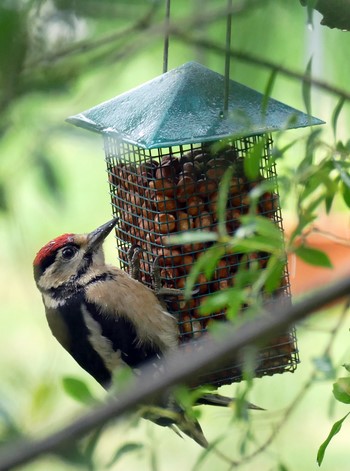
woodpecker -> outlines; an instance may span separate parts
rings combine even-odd
[[[91,375],[106,389],[111,385],[113,371],[124,364],[136,371],[144,362],[151,361],[155,363],[163,355],[178,348],[178,329],[175,317],[168,312],[161,295],[173,295],[176,291],[160,290],[155,292],[119,268],[106,264],[103,249],[103,242],[117,223],[117,219],[113,219],[87,234],[66,233],[50,241],[39,250],[33,262],[35,282],[42,295],[47,321],[53,335],[83,369]],[[160,425],[175,426],[206,448],[207,442],[197,421],[188,418],[182,408],[173,399],[167,398],[164,403],[170,413],[157,417],[149,413],[149,418]],[[229,407],[233,399],[215,394],[206,394],[197,403]],[[259,408],[248,403],[249,408]]]

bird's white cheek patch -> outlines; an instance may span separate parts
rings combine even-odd
[[[66,300],[64,299],[55,299],[51,297],[51,296],[44,293],[42,294],[44,305],[49,309],[56,309],[62,306],[66,303]]]
[[[83,304],[82,308],[83,318],[89,332],[88,339],[90,343],[93,348],[101,358],[105,364],[106,368],[111,372],[124,363],[121,358],[121,351],[114,351],[110,340],[102,335],[102,330],[100,325],[90,314],[87,308]]]

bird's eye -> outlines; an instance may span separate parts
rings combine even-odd
[[[75,254],[77,250],[75,247],[67,247],[62,250],[62,257],[66,260],[72,259]]]

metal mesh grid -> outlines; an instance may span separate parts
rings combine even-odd
[[[164,243],[164,236],[194,228],[215,230],[217,197],[220,178],[228,167],[234,165],[234,175],[231,181],[227,209],[226,225],[229,233],[233,234],[238,227],[238,217],[248,212],[249,204],[249,191],[264,179],[273,183],[274,191],[264,193],[259,201],[258,210],[260,214],[271,219],[283,231],[282,220],[279,202],[275,165],[271,163],[269,158],[272,146],[272,137],[264,135],[226,141],[214,154],[208,144],[196,144],[148,150],[116,139],[109,136],[105,137],[105,151],[113,212],[120,220],[116,233],[117,237],[118,258],[122,269],[129,271],[127,253],[132,245],[136,244],[142,248],[140,268],[142,283],[152,286],[151,271],[155,257],[159,256],[160,273],[163,287],[183,289],[186,278],[196,259],[207,246],[202,243],[168,247]],[[203,273],[199,277],[196,294],[185,305],[183,301],[173,301],[168,309],[175,314],[178,320],[180,342],[184,347],[189,339],[197,338],[207,331],[208,324],[216,320],[225,320],[225,312],[221,311],[207,316],[200,315],[198,308],[208,294],[234,285],[235,273],[241,264],[256,261],[262,269],[266,266],[268,255],[262,252],[248,255],[230,254],[221,259],[212,280],[207,280]],[[294,371],[299,360],[294,330],[278,337],[272,344],[260,350],[257,360],[256,376],[270,375],[287,371]],[[228,366],[203,377],[203,382],[219,385],[242,380],[242,365],[237,358],[230,360]],[[259,179],[255,181],[248,181],[243,170],[243,158],[261,139],[265,140]],[[285,294],[286,303],[290,301],[289,279],[287,265],[277,294]]]

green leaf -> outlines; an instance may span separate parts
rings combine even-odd
[[[280,229],[269,219],[265,217],[253,215],[245,215],[240,218],[241,225],[237,230],[233,239],[231,245],[235,252],[263,251],[271,253],[279,253],[283,246],[283,241]]]
[[[5,186],[3,182],[0,182],[0,211],[1,211],[5,212],[9,210],[9,205],[7,193]]]
[[[262,139],[256,144],[254,146],[247,154],[244,159],[244,170],[245,174],[249,180],[253,180],[253,181],[258,179],[260,173],[260,169],[261,159],[264,147],[266,143],[265,139]]]
[[[265,117],[269,100],[272,94],[272,92],[276,79],[278,71],[277,69],[273,69],[270,74],[265,90],[262,105],[261,107],[263,116]]]
[[[241,310],[243,306],[247,299],[247,294],[246,290],[244,290],[236,288],[232,288],[231,291],[229,301],[227,308],[226,317],[231,321],[236,319],[238,314]]]
[[[350,377],[339,378],[336,383],[333,384],[333,394],[336,400],[343,403],[348,404],[350,404]]]
[[[341,97],[338,102],[333,112],[331,121],[333,130],[334,138],[336,141],[337,128],[337,124],[339,116],[345,102],[345,98],[343,97]]]
[[[199,243],[214,242],[218,240],[218,234],[215,232],[197,230],[193,231],[188,231],[168,236],[165,239],[165,245],[177,245],[195,243]]]
[[[220,181],[219,188],[218,198],[217,203],[217,220],[218,218],[217,230],[220,237],[224,237],[227,235],[226,224],[226,212],[228,196],[230,182],[231,182],[234,169],[230,166],[225,172]]]
[[[264,286],[267,293],[272,293],[280,286],[285,267],[286,263],[286,260],[282,260],[278,257],[272,255],[269,259],[266,267],[263,272],[265,281]]]
[[[247,226],[253,228],[253,232],[259,233],[259,234],[268,238],[272,238],[276,241],[281,241],[281,232],[274,222],[267,218],[262,216],[248,215],[243,215],[240,219],[243,227]]]
[[[200,305],[199,311],[201,315],[206,315],[216,313],[224,308],[228,305],[230,301],[230,297],[237,294],[237,290],[233,289],[227,289],[215,292],[206,297],[205,302]]]
[[[327,195],[324,200],[325,204],[326,213],[329,214],[330,212],[331,211],[335,196],[335,193],[331,195]],[[350,204],[350,199],[349,202]]]
[[[341,178],[345,185],[347,185],[349,188],[350,186],[350,176],[346,168],[346,162],[341,162],[333,160],[334,167],[339,171],[340,178]]]
[[[200,273],[204,273],[208,279],[210,278],[216,267],[218,260],[225,254],[226,250],[226,246],[221,244],[216,244],[204,251],[193,266],[187,278],[185,287],[184,294],[185,299],[189,299],[191,296],[197,279]]]
[[[198,471],[202,469],[203,467],[202,465],[206,458],[211,457],[215,451],[218,445],[227,437],[227,433],[225,433],[220,436],[214,440],[211,441],[208,447],[203,450],[199,455],[197,459],[197,460],[192,468],[192,471]]]
[[[85,382],[79,379],[71,377],[64,377],[62,380],[63,387],[66,393],[75,400],[84,404],[91,405],[92,402],[96,402],[96,400],[88,387]]]
[[[211,280],[214,274],[214,272],[220,259],[222,258],[226,251],[225,247],[219,244],[216,244],[206,250],[210,253],[206,257],[205,261],[206,263],[203,262],[202,266],[203,268],[203,272],[205,276],[208,280]]]
[[[279,463],[277,469],[277,471],[288,471],[288,469],[283,463]]]
[[[328,446],[333,437],[340,431],[343,423],[350,413],[349,411],[343,418],[338,421],[334,423],[328,436],[324,442],[323,442],[318,451],[317,456],[317,462],[320,467],[323,461],[326,449]]]
[[[295,229],[292,233],[290,237],[290,243],[294,241],[296,237],[300,236],[307,226],[313,222],[317,217],[317,215],[303,212],[299,213],[299,220],[297,225]]]
[[[350,371],[350,363],[346,363],[342,365],[349,373]]]
[[[269,240],[266,236],[262,236],[257,234],[258,235],[252,235],[248,238],[232,242],[232,250],[236,253],[247,253],[259,251],[263,252],[274,253],[279,253],[281,248],[281,241],[276,241],[272,239]]]
[[[296,171],[297,175],[301,175],[305,172],[309,171],[309,167],[313,165],[314,157],[314,150],[318,147],[319,143],[319,137],[322,131],[319,129],[315,129],[310,132],[307,139],[305,149],[305,156],[297,167]]]
[[[340,186],[342,197],[346,205],[350,208],[350,188],[342,181],[340,184]]]
[[[130,442],[121,446],[116,452],[110,461],[107,465],[108,468],[112,467],[115,463],[121,459],[126,454],[138,451],[144,448],[144,444],[140,442]]]
[[[88,437],[86,445],[84,452],[84,456],[87,461],[91,463],[93,462],[93,456],[96,450],[96,448],[99,443],[102,434],[105,427],[105,423],[92,432],[92,434]]]
[[[311,57],[305,69],[304,78],[302,84],[302,94],[306,110],[309,115],[311,115],[311,82],[308,80],[311,78],[312,64],[312,59]]]
[[[332,264],[327,254],[317,249],[306,247],[304,244],[295,250],[295,254],[308,264],[328,268],[332,268]]]

